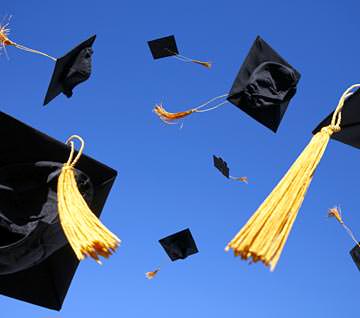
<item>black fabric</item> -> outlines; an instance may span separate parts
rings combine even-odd
[[[301,75],[290,65],[260,37],[258,36],[254,42],[230,90],[228,100],[243,111],[256,120],[273,131],[276,132],[287,109],[289,102],[296,92],[296,87]]]
[[[64,89],[63,92],[67,97],[71,97],[73,94],[72,90],[79,84],[85,81],[89,78],[91,74],[92,64],[92,57],[93,51],[91,47],[87,47],[82,50],[77,57],[73,65],[72,65],[63,82]]]
[[[179,53],[174,35],[173,35],[165,37],[149,41],[148,42],[149,47],[151,52],[154,59],[157,59],[171,56],[175,55]]]
[[[360,247],[357,245],[355,245],[353,249],[350,252],[350,254],[355,264],[359,270],[360,272]]]
[[[162,246],[171,260],[175,261],[179,259],[184,259],[193,254],[199,253],[195,242],[189,229],[186,229],[171,235],[159,240],[159,242]]]
[[[41,262],[57,250],[67,244],[60,225],[57,213],[57,195],[56,191],[57,179],[61,171],[62,163],[44,162],[39,162],[32,164],[21,164],[6,166],[0,169],[0,275],[14,273],[28,268]],[[93,196],[93,187],[89,178],[79,170],[75,170],[78,188],[89,205]]]
[[[346,99],[342,110],[341,131],[336,133],[332,134],[331,138],[346,144],[360,149],[360,88],[356,92]],[[314,134],[321,130],[322,127],[327,126],[331,123],[333,112],[332,112],[314,129],[313,134]]]
[[[224,161],[221,157],[217,157],[214,155],[213,154],[213,158],[214,166],[227,178],[229,178],[229,169],[227,165],[226,161]]]
[[[96,38],[96,34],[73,49],[61,58],[57,59],[52,77],[44,100],[44,105],[46,105],[61,93],[68,97],[71,97],[73,93],[72,91],[74,87],[88,79],[91,74],[92,55],[93,53],[92,46]]]
[[[55,215],[56,203],[55,186],[61,164],[67,161],[70,150],[68,146],[24,124],[4,113],[0,112],[0,134],[12,138],[4,138],[0,144],[0,211],[1,215],[0,238],[0,257],[1,271],[18,271],[13,273],[0,275],[0,294],[52,309],[60,310],[78,264],[76,257],[68,243],[63,241],[64,237]],[[99,216],[116,177],[116,171],[83,154],[76,166],[78,184],[80,189],[95,215]],[[10,259],[12,247],[17,258],[15,265],[14,259]],[[23,250],[17,244],[24,244],[23,255],[15,249]],[[20,265],[29,268],[19,271],[17,261]],[[22,171],[16,176],[12,175],[16,171]],[[7,257],[2,257],[1,253],[6,253]],[[34,266],[28,267],[33,262]],[[14,266],[12,269],[9,262]],[[10,245],[15,242],[14,246]]]

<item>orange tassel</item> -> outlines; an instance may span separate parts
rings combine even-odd
[[[192,63],[193,61],[193,63],[201,65],[209,69],[212,67],[212,63],[210,62],[205,62],[197,60],[191,60]]]
[[[162,120],[167,123],[181,119],[186,117],[195,112],[196,112],[196,109],[191,109],[186,111],[174,113],[167,112],[163,107],[161,104],[157,104],[153,110],[158,117]]]
[[[145,273],[146,277],[146,278],[150,280],[154,278],[158,272],[159,272],[160,268],[157,268],[156,270],[148,272]]]
[[[248,184],[248,178],[244,176],[245,177],[231,177],[232,180],[243,182],[247,184]]]
[[[328,217],[335,217],[340,224],[344,224],[344,223],[342,219],[340,210],[336,207],[329,209],[328,213]]]
[[[8,38],[8,35],[10,31],[10,29],[5,26],[0,26],[0,43],[4,46],[8,46],[12,45],[12,46],[16,44]]]

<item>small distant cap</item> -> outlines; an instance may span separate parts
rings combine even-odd
[[[172,56],[179,54],[174,35],[170,35],[172,36],[168,36],[161,38],[149,41],[148,40],[148,44],[154,59],[157,59]]]
[[[229,178],[229,169],[227,165],[226,161],[224,161],[221,157],[217,157],[214,155],[213,154],[213,158],[214,166],[227,178]]]
[[[91,75],[92,63],[92,55],[93,53],[92,46],[96,38],[96,34],[80,44],[65,55],[57,60],[44,102],[44,105],[46,105],[61,93],[67,96],[68,98],[72,96],[73,92],[72,91],[74,87],[88,79]]]
[[[233,104],[242,110],[254,119],[275,132],[276,132],[287,109],[289,102],[296,92],[296,87],[300,77],[300,73],[289,64],[268,44],[259,36],[258,36],[254,42],[230,90],[228,100]]]
[[[159,240],[159,242],[162,246],[171,260],[174,261],[180,259],[184,259],[191,255],[198,253],[198,250],[195,242],[189,229],[186,229],[171,235]]]

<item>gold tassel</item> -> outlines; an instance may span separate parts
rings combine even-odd
[[[209,69],[212,67],[212,63],[211,62],[207,62],[196,60],[192,60],[190,61],[196,64],[198,64],[205,67]]]
[[[196,109],[191,109],[186,111],[174,113],[167,112],[163,107],[161,104],[157,104],[153,110],[158,117],[162,120],[167,123],[170,123],[180,119],[182,119],[186,117],[195,112],[196,112]]]
[[[343,227],[355,243],[357,245],[360,247],[359,241],[356,239],[353,233],[349,227],[345,224],[342,218],[341,212],[340,208],[336,207],[329,209],[328,213],[328,217],[332,217],[336,219]]]
[[[82,138],[76,135],[72,135],[65,144],[70,144],[71,150],[69,158],[62,168],[61,173],[58,179],[57,191],[58,199],[58,211],[61,224],[66,237],[79,260],[83,260],[87,255],[100,264],[99,256],[107,258],[117,249],[121,241],[103,225],[100,221],[92,212],[79,191],[76,181],[74,167],[80,158],[84,148],[84,142]],[[80,150],[74,159],[74,139],[80,140],[81,144]]]
[[[241,230],[227,246],[225,250],[233,249],[235,256],[239,256],[245,260],[249,259],[253,262],[261,261],[273,271],[275,268],[304,198],[307,190],[310,184],[314,173],[325,151],[331,135],[335,132],[340,131],[341,115],[342,108],[347,97],[351,95],[354,88],[360,87],[360,84],[356,84],[347,89],[342,96],[334,113],[330,125],[322,128],[321,131],[314,135],[310,142],[282,179]]]
[[[161,268],[157,268],[156,270],[148,272],[145,273],[147,279],[151,280],[152,279],[156,276],[160,269]]]
[[[7,46],[13,46],[21,50],[41,55],[49,58],[53,60],[53,61],[57,61],[57,59],[47,54],[40,51],[35,50],[16,43],[11,40],[10,40],[8,36],[10,32],[10,28],[8,28],[9,23],[8,23],[4,25],[0,25],[0,43],[4,49]]]
[[[238,181],[248,184],[248,178],[246,176],[240,177],[236,177],[230,176],[229,178],[235,181]]]

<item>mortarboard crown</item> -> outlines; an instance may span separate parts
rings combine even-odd
[[[289,64],[268,44],[259,36],[258,36],[254,42],[232,86],[227,99],[250,116],[273,131],[276,132],[287,109],[289,102],[296,92],[296,87],[300,77],[300,73]]]
[[[186,229],[171,235],[159,240],[159,242],[164,249],[167,254],[172,261],[175,261],[179,259],[184,259],[191,255],[198,253],[198,250],[195,242],[189,229]]]
[[[0,294],[52,309],[60,310],[79,262],[77,258],[65,237],[58,218],[56,184],[60,172],[69,155],[69,147],[5,114],[0,112],[0,131],[4,135],[10,134],[12,138],[4,139],[0,148]],[[89,157],[82,155],[77,164],[75,171],[76,180],[81,194],[96,216],[100,215],[117,174],[116,171]]]
[[[91,75],[92,63],[92,55],[93,53],[92,46],[96,38],[96,34],[80,44],[62,57],[56,60],[56,64],[46,95],[44,102],[44,105],[46,105],[61,93],[67,96],[68,98],[72,96],[73,92],[72,91],[74,87],[88,79]]]

